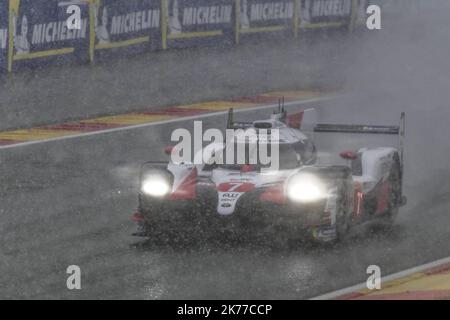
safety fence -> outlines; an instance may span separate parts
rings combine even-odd
[[[272,35],[290,40],[299,37],[299,33],[318,28],[342,28],[351,32],[357,26],[365,21],[365,11],[369,0],[71,0],[0,0],[0,70],[11,72],[22,66],[38,66],[49,63],[92,62],[103,56],[127,54],[155,50],[164,50],[197,46],[208,46],[235,45],[253,39],[264,41]],[[78,22],[75,29],[67,27],[72,25],[74,15]]]

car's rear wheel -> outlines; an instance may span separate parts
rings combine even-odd
[[[388,221],[393,224],[398,214],[400,205],[402,201],[402,190],[400,165],[398,161],[395,161],[394,165],[392,166],[391,171],[389,177],[389,205],[388,203],[389,208],[387,214]]]
[[[390,171],[388,179],[389,188],[388,209],[382,217],[378,224],[384,227],[390,227],[394,224],[399,211],[400,206],[402,201],[402,191],[401,172],[400,163],[396,159]]]

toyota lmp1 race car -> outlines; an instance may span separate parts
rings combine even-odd
[[[331,243],[343,238],[353,226],[373,220],[388,224],[392,223],[400,207],[407,202],[402,193],[403,159],[403,143],[406,114],[402,113],[399,126],[320,124],[315,123],[314,108],[287,116],[282,103],[269,119],[250,122],[233,122],[233,110],[229,111],[227,129],[253,129],[258,133],[262,128],[269,130],[278,129],[279,137],[270,143],[277,143],[279,148],[279,167],[275,170],[262,170],[266,167],[260,163],[226,164],[211,163],[197,164],[190,162],[148,162],[142,166],[140,180],[139,205],[132,219],[138,223],[138,231],[133,235],[146,237],[156,234],[184,231],[192,227],[200,232],[224,228],[234,231],[248,232],[256,229],[262,231],[284,230],[284,234],[294,237],[305,238],[320,243]],[[354,151],[346,151],[339,154],[347,165],[319,165],[316,147],[304,129],[310,125],[309,132],[381,134],[398,135],[398,148],[386,147],[364,148]],[[225,149],[227,142],[213,142],[214,150]],[[165,151],[169,155],[174,152],[174,147],[167,147]],[[246,143],[235,139],[231,143]]]

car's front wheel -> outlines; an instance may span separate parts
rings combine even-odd
[[[345,239],[349,233],[351,225],[350,218],[350,214],[348,211],[346,203],[347,198],[344,186],[340,185],[336,187],[335,195],[331,197],[335,198],[331,201],[335,201],[335,216],[334,223],[331,224],[313,228],[310,230],[313,241],[317,243],[322,244],[335,243]]]
[[[395,161],[392,167],[388,178],[389,190],[388,210],[384,215],[382,221],[381,220],[382,225],[389,226],[393,225],[397,216],[399,211],[399,207],[400,207],[403,200],[402,198],[402,194],[401,171],[399,161]]]

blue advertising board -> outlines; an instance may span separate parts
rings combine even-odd
[[[90,8],[90,13],[93,24],[91,29],[92,39],[90,46],[91,58],[93,58],[93,54],[101,54],[107,52],[117,53],[124,50],[136,52],[159,48],[161,47],[161,0],[128,0],[124,1],[112,0],[92,0]]]
[[[352,17],[352,11],[355,4],[355,0],[300,0],[299,12],[300,25],[299,23],[300,28],[312,28],[335,27],[346,26],[350,25]]]
[[[88,56],[87,52],[89,41],[89,21],[88,6],[86,2],[74,1],[79,5],[80,11],[80,21],[79,28],[75,29],[68,29],[67,25],[67,21],[70,16],[67,12],[67,7],[73,2],[49,0],[9,0],[8,47],[8,70],[11,70],[16,64],[39,65],[47,61],[59,61],[66,62],[71,59],[77,59],[86,60]]]
[[[244,35],[249,34],[260,34],[278,32],[285,32],[290,33],[295,32],[296,27],[297,13],[296,7],[298,3],[296,0],[237,0],[239,6],[237,24],[237,37],[238,39]]]
[[[206,45],[216,45],[232,43],[234,41],[235,11],[235,0],[162,0],[164,11],[163,48],[179,47],[188,47]]]

